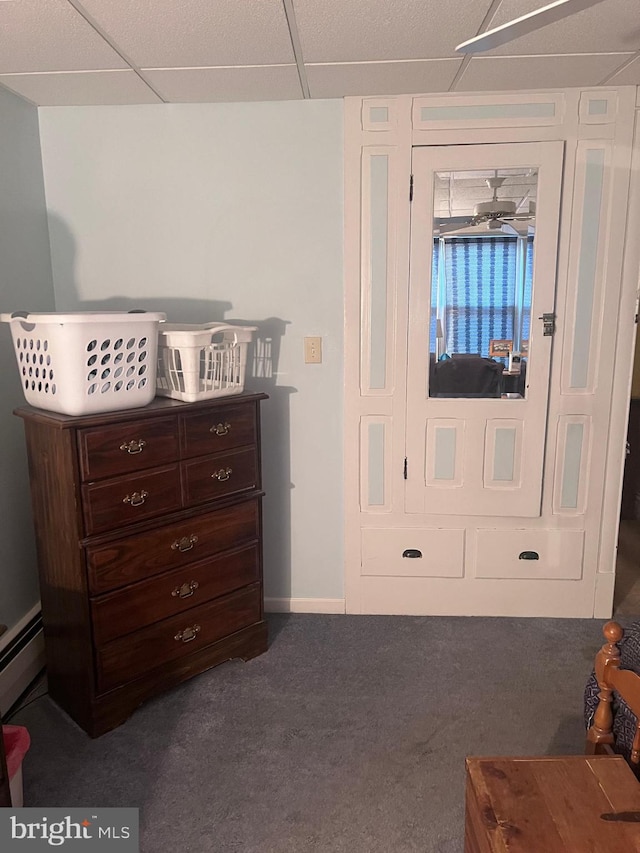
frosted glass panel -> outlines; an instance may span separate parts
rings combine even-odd
[[[426,122],[431,121],[462,121],[482,119],[509,118],[549,117],[555,116],[555,104],[551,102],[543,102],[539,103],[505,104],[446,106],[421,107],[421,120]]]
[[[605,99],[589,99],[588,111],[589,115],[606,115],[608,110],[608,101]]]
[[[451,428],[440,427],[435,429],[435,450],[434,473],[434,479],[439,480],[453,480],[455,476],[456,446],[456,428]]]
[[[386,337],[387,315],[387,271],[388,249],[388,178],[389,164],[387,155],[373,155],[370,159],[370,184],[371,190],[370,213],[371,237],[370,264],[370,323],[369,360],[370,368],[369,385],[371,389],[384,389],[386,385]]]
[[[496,428],[495,433],[494,464],[493,477],[494,481],[513,481],[514,475],[515,450],[516,438],[516,430],[512,428]]]
[[[368,427],[368,506],[382,506],[385,502],[384,459],[385,425],[381,423],[370,423]]]
[[[578,272],[573,350],[571,366],[571,388],[586,388],[589,380],[589,363],[591,344],[591,329],[593,316],[600,223],[604,175],[605,149],[589,149],[586,154],[585,181]]]
[[[384,123],[388,122],[389,118],[389,112],[387,107],[370,107],[369,114],[370,122],[375,123],[383,122]]]
[[[583,423],[571,423],[567,425],[565,447],[561,499],[561,508],[577,508],[579,491],[584,427]]]

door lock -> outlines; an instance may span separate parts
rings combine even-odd
[[[545,313],[539,317],[543,322],[543,336],[553,336],[555,332],[555,323],[556,317],[555,313],[549,312],[551,313]]]

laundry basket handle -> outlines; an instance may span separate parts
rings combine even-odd
[[[229,330],[236,331],[238,327],[231,324],[223,323],[214,321],[202,325],[203,330],[215,330],[216,332],[221,331]]]
[[[238,341],[237,328],[230,324],[211,322],[201,326],[205,330],[210,331],[212,335],[228,331],[233,332],[233,345],[237,345]]]
[[[32,312],[24,311],[16,311],[11,313],[4,313],[0,314],[0,322],[6,323],[10,324],[13,330],[14,324],[19,324],[22,329],[26,332],[32,331],[35,327],[35,322],[28,320]]]
[[[30,312],[24,311],[17,311],[10,313],[6,313],[0,314],[0,319],[2,322],[6,322],[10,323],[13,319],[25,319],[29,316]]]
[[[211,322],[203,325],[201,328],[215,334],[229,331],[233,333],[233,343],[235,345],[246,340],[243,334],[244,333],[257,331],[257,326],[242,326],[234,324],[230,324],[217,322]]]

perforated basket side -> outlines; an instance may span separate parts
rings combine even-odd
[[[12,323],[11,328],[19,371],[25,398],[30,405],[73,415],[130,408],[147,405],[154,397],[157,349],[157,321],[141,322],[137,317],[135,323],[127,323],[125,318],[119,323]]]

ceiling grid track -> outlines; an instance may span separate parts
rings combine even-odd
[[[480,26],[476,35],[480,35],[488,29],[503,0],[492,0],[491,4]],[[458,83],[471,61],[472,57],[470,54],[466,54],[463,59],[454,78],[449,87],[448,92],[455,92]]]
[[[163,103],[167,103],[166,99],[159,92],[149,81],[141,70],[118,46],[83,7],[79,0],[66,0],[83,18],[94,30],[120,57],[129,67],[142,81]]]
[[[304,99],[309,99],[311,98],[308,80],[307,80],[299,34],[293,6],[293,0],[282,0],[288,27],[300,83]]]
[[[601,86],[605,85],[617,75],[628,68],[630,65],[640,58],[640,49],[633,56],[629,58],[619,66],[603,78],[597,85]]]

